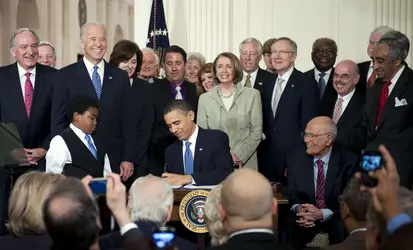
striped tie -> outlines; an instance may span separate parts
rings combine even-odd
[[[324,193],[324,189],[326,181],[325,178],[323,164],[324,166],[324,162],[320,159],[316,161],[316,162],[318,169],[317,179],[316,196],[316,207],[320,209],[321,209],[325,208]]]
[[[339,119],[340,119],[342,111],[342,107],[343,99],[341,98],[339,98],[337,104],[335,106],[333,114],[333,121],[337,124]]]

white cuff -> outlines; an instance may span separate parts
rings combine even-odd
[[[132,222],[125,224],[120,230],[120,232],[122,236],[132,229],[137,228],[138,228],[136,224]]]

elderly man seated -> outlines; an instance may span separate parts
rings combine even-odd
[[[155,229],[159,226],[164,225],[170,220],[172,212],[174,198],[172,188],[164,179],[149,175],[147,176],[138,178],[132,185],[129,191],[129,196],[128,207],[131,220],[134,221],[144,236],[150,238],[154,229]],[[121,234],[118,232],[114,232],[100,237],[99,244],[101,250],[110,249],[120,249],[122,246]],[[195,244],[179,237],[175,237],[174,244],[181,250],[194,250],[197,248]]]
[[[337,129],[335,124],[330,117],[316,117],[308,123],[305,130],[304,141],[306,145],[306,149],[299,147],[290,154],[287,161],[288,177],[288,195],[292,213],[292,244],[297,249],[302,249],[309,242],[321,231],[328,233],[330,244],[336,244],[344,241],[345,231],[339,214],[340,208],[339,198],[347,184],[355,172],[358,161],[357,156],[352,153],[341,148],[334,143],[337,135]]]

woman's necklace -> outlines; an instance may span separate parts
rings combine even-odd
[[[226,94],[222,93],[220,84],[218,85],[217,86],[218,92],[221,98],[229,98],[233,96],[236,90],[235,85],[233,88],[230,94]]]

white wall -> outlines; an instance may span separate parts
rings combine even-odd
[[[252,36],[263,42],[270,37],[288,36],[298,43],[298,54],[296,66],[303,71],[313,67],[310,56],[313,41],[320,37],[329,37],[337,41],[339,49],[337,60],[350,59],[358,62],[368,59],[366,52],[369,33],[378,25],[386,25],[399,30],[411,38],[413,33],[413,0],[407,0],[164,0],[164,5],[171,44],[176,44],[181,46],[189,52],[202,52],[206,57],[207,61],[212,61],[219,52],[230,51],[238,54],[238,45],[244,38]],[[135,40],[140,46],[144,46],[149,22],[152,0],[135,0]],[[411,53],[407,60],[410,65],[413,63]]]

